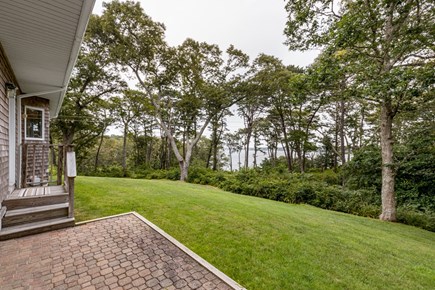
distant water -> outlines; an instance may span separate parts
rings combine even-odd
[[[232,169],[235,170],[239,170],[239,153],[237,152],[233,152],[232,155]],[[263,160],[269,158],[269,154],[268,156],[267,150],[262,150],[267,153],[263,153],[260,151],[257,152],[257,156],[256,160],[258,167],[262,162]],[[254,150],[250,148],[249,155],[249,167],[253,168],[253,162],[254,158],[253,157]],[[244,164],[245,156],[245,150],[240,151],[240,168],[243,168]],[[282,149],[278,149],[277,153],[277,157],[284,156],[285,156],[284,152]],[[226,170],[230,170],[230,167],[231,166],[227,165],[223,168]],[[226,149],[225,153],[229,160],[229,151],[227,150]],[[230,160],[227,161],[230,162]]]

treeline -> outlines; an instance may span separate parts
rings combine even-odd
[[[381,198],[379,194],[381,186],[381,159],[378,147],[368,146],[356,152],[356,155],[336,172],[332,169],[323,170],[321,154],[316,158],[307,160],[308,173],[288,172],[286,159],[283,155],[272,164],[270,159],[263,160],[256,168],[243,169],[233,172],[226,170],[214,170],[206,166],[209,156],[210,139],[204,137],[196,148],[187,182],[215,186],[234,193],[255,196],[290,203],[304,203],[327,209],[368,217],[377,218],[381,212]],[[435,173],[432,169],[435,161],[433,142],[433,132],[425,131],[417,131],[409,147],[404,147],[396,153],[402,157],[408,156],[408,161],[403,164],[397,175],[397,221],[435,231],[435,194],[433,184]],[[176,159],[172,156],[169,169],[162,166],[167,162],[165,155],[160,153],[162,139],[154,136],[153,149],[137,151],[133,136],[129,134],[127,150],[127,176],[131,178],[162,179],[179,180],[180,174]],[[81,174],[96,176],[124,177],[122,165],[123,136],[111,136],[105,138],[99,154],[99,165],[95,171],[94,167],[97,148],[90,149],[88,156],[78,164]],[[230,160],[222,152],[219,165],[224,166]],[[146,161],[136,165],[136,161],[141,158]],[[419,151],[411,154],[418,146]]]
[[[153,21],[141,8],[139,3],[114,1],[106,5],[103,14],[90,19],[87,33],[61,113],[54,123],[53,139],[75,144],[82,173],[128,176],[150,176],[152,170],[177,170],[179,180],[189,180],[191,166],[219,171],[227,164],[233,170],[230,158],[234,154],[241,156],[243,170],[248,170],[250,157],[254,168],[262,172],[280,172],[284,175],[332,170],[343,189],[367,189],[377,193],[380,201],[374,205],[381,206],[381,219],[396,221],[396,204],[410,206],[416,212],[432,214],[434,202],[434,85],[434,35],[427,30],[435,24],[431,12],[434,8],[429,1],[369,1],[347,1],[339,3],[318,0],[310,7],[295,1],[289,1],[286,6],[289,16],[285,31],[289,48],[302,50],[322,46],[322,52],[312,65],[306,68],[285,65],[276,57],[262,54],[251,60],[245,53],[231,46],[224,52],[218,46],[189,39],[173,48],[164,41],[164,25]],[[244,128],[229,133],[227,121],[234,111],[244,122]],[[104,136],[109,126],[117,126],[122,133],[120,138]],[[267,146],[268,159],[260,164],[256,155]],[[278,157],[278,149],[284,150],[284,157]],[[137,84],[128,86],[126,79]]]

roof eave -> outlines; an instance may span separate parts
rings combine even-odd
[[[68,85],[71,77],[72,71],[74,67],[78,57],[80,49],[86,30],[95,2],[95,0],[85,0],[82,7],[80,18],[78,23],[73,45],[71,50],[71,54],[69,60],[62,88],[63,86],[65,89]],[[65,98],[66,90],[62,90],[60,94],[58,103],[53,112],[49,112],[52,118],[56,118],[58,115],[62,105],[64,98]]]

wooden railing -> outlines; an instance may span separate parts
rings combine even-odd
[[[67,179],[67,161],[66,157],[68,152],[74,152],[74,146],[72,145],[54,144],[26,143],[22,145],[22,157],[21,178],[20,187],[23,188],[31,186],[58,185],[64,184]]]
[[[30,143],[26,143],[22,145],[21,187],[22,188],[30,186],[42,186],[50,184],[54,184],[59,185],[63,184],[63,180],[66,146],[61,145]]]
[[[57,145],[51,144],[26,143],[22,145],[22,149],[21,188],[33,186],[63,185],[66,191],[69,195],[69,217],[73,217],[74,207],[74,180],[76,176],[76,167],[75,154],[73,145],[65,145],[61,144]]]

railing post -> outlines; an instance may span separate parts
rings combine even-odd
[[[32,185],[33,187],[35,183],[36,165],[36,144],[33,144],[33,151],[32,155],[33,153],[32,169]]]
[[[49,144],[48,151],[49,149],[48,158],[48,182],[50,185],[53,181],[53,168],[56,161],[56,156],[54,146],[53,144]]]
[[[21,180],[21,188],[26,188],[27,186],[26,182],[27,176],[27,160],[28,144],[22,144],[22,162],[21,175],[22,173]]]
[[[45,169],[45,144],[42,144],[42,148],[41,165],[41,186],[45,184],[46,180],[45,179],[46,170]],[[47,177],[47,183],[48,181],[48,175]]]
[[[57,173],[57,185],[62,185],[63,165],[64,162],[63,159],[64,154],[63,145],[58,145],[58,156]]]
[[[67,180],[67,188],[69,196],[69,204],[68,217],[70,218],[74,217],[74,180],[76,176],[76,164],[75,153],[73,150],[73,146],[69,145],[67,148],[66,159],[66,168],[65,168]]]

